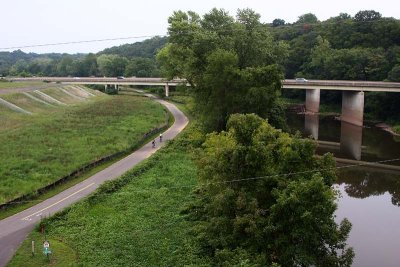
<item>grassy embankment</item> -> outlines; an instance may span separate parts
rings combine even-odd
[[[39,249],[45,237],[35,230],[25,241],[10,264],[10,266],[21,266],[30,261],[33,266],[43,266],[76,264],[84,266],[191,266],[207,266],[211,265],[208,259],[199,257],[200,249],[190,233],[191,223],[180,213],[191,199],[191,191],[196,185],[196,168],[192,160],[190,149],[190,145],[200,139],[192,124],[175,140],[171,142],[149,159],[120,178],[104,185],[92,196],[44,222],[47,236],[53,246],[53,253],[49,263],[40,252],[35,257],[31,257],[31,240],[36,240]],[[178,97],[180,102],[189,98]],[[181,107],[187,109],[187,105]]]
[[[62,95],[60,90],[56,88],[42,90],[57,99],[66,103],[80,102],[79,104],[66,106],[56,105],[51,106],[36,102],[21,94],[3,95],[2,98],[35,113],[34,115],[27,115],[14,112],[0,105],[1,122],[0,131],[0,145],[2,149],[0,156],[0,204],[25,194],[29,194],[87,164],[104,156],[128,149],[133,146],[142,138],[143,134],[164,123],[166,119],[166,113],[162,106],[143,97],[121,96],[108,96],[91,91],[99,96],[80,101],[66,94]]]
[[[48,84],[40,81],[36,82],[9,82],[4,80],[0,80],[0,90],[3,89],[18,88],[29,87],[33,86],[34,87],[38,87],[43,86]]]

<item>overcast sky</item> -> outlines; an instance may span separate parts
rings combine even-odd
[[[175,10],[194,11],[201,15],[205,14],[214,7],[223,8],[234,16],[238,8],[251,8],[261,15],[261,22],[270,22],[277,17],[289,22],[295,22],[300,15],[312,12],[321,20],[325,20],[342,12],[354,16],[359,10],[374,10],[379,12],[385,17],[394,17],[400,20],[400,0],[333,0],[329,1],[321,0],[277,0],[273,1],[263,0],[198,0],[194,1],[182,0],[80,0],[1,0],[0,29],[0,51],[13,51],[2,49],[9,47],[99,39],[126,37],[163,35],[167,33],[167,19]],[[26,52],[33,52],[40,53],[55,52],[78,53],[97,52],[107,47],[144,40],[144,38],[131,39],[127,40],[111,41],[81,44],[38,47],[20,49]]]

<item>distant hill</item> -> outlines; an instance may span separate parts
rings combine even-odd
[[[158,50],[162,48],[167,42],[168,38],[166,37],[161,37],[157,36],[150,39],[145,40],[141,42],[137,42],[132,44],[126,44],[109,48],[107,48],[102,51],[98,53],[98,55],[105,54],[110,54],[119,55],[125,57],[129,59],[137,57],[144,58],[149,58],[153,59],[155,56]]]
[[[284,66],[286,78],[305,77],[310,79],[343,80],[363,80],[380,81],[385,80],[400,81],[400,19],[382,17],[381,13],[371,10],[359,11],[354,17],[344,13],[324,21],[319,21],[315,15],[310,13],[300,16],[298,21],[292,24],[287,24],[281,19],[275,19],[272,24],[268,25],[276,40],[285,42],[289,48],[289,56]]]
[[[0,51],[0,76],[9,74],[12,67],[14,66],[21,65],[19,66],[25,65],[26,67],[33,62],[40,62],[47,61],[56,62],[60,61],[64,57],[68,57],[74,60],[83,58],[86,54],[72,54],[74,55],[63,53],[48,53],[44,54],[30,53],[26,53],[20,50],[16,50],[11,52]],[[24,71],[28,71],[25,68]]]
[[[105,49],[95,54],[82,54],[50,53],[44,54],[28,53],[18,50],[11,52],[0,52],[0,76],[5,76],[9,75],[18,76],[28,76],[32,75],[43,76],[78,76],[107,75],[99,70],[96,62],[98,57],[102,55],[117,55],[130,61],[134,60],[136,64],[131,64],[131,70],[127,72],[130,75],[151,75],[151,73],[159,74],[152,69],[157,69],[155,61],[155,56],[158,50],[162,48],[167,42],[167,37],[153,37],[153,38],[130,44],[126,44]],[[143,65],[147,67],[146,74],[138,73]],[[123,72],[117,75],[123,75]],[[128,65],[125,61],[124,65]]]

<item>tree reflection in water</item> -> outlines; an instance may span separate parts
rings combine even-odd
[[[358,169],[343,169],[339,172],[338,176],[337,185],[345,184],[345,191],[350,197],[363,199],[372,196],[376,196],[381,195],[387,192],[391,195],[391,200],[393,205],[400,206],[400,172],[385,172],[381,171],[379,172],[367,169],[356,168]]]

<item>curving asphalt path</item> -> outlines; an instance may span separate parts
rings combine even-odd
[[[0,221],[0,266],[5,266],[12,257],[18,248],[26,237],[40,220],[42,216],[48,216],[57,212],[88,195],[97,189],[103,182],[117,178],[157,151],[164,143],[159,143],[157,139],[156,148],[152,148],[151,142],[145,145],[141,148],[128,156],[105,169],[90,177],[84,181],[32,207],[12,216]],[[163,133],[163,137],[164,141],[172,139],[185,128],[188,123],[187,117],[174,105],[165,101],[156,99],[171,112],[175,119],[174,123],[168,130]],[[151,95],[146,96],[153,97]]]

